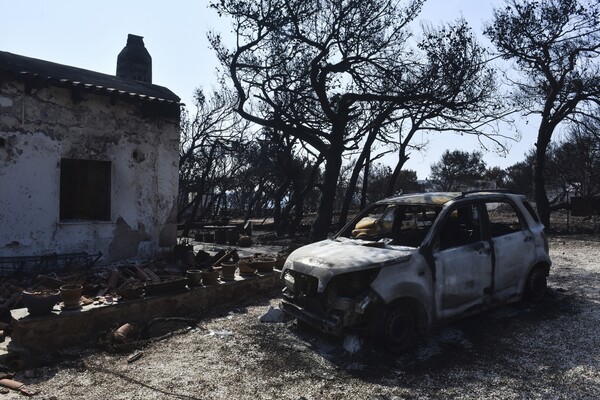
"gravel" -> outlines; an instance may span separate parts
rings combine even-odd
[[[421,340],[413,350],[398,358],[388,357],[366,342],[355,355],[343,350],[343,340],[300,329],[296,322],[261,323],[257,320],[272,306],[278,306],[277,292],[199,317],[195,326],[155,332],[161,338],[143,342],[123,353],[109,352],[99,347],[70,349],[61,353],[56,364],[19,371],[14,378],[39,391],[35,398],[51,399],[379,399],[421,398],[427,399],[600,399],[600,263],[600,237],[596,235],[551,237],[550,245],[553,262],[546,299],[538,304],[524,302],[495,309],[442,327]],[[13,392],[0,395],[3,399],[21,399],[22,395]],[[136,352],[143,352],[142,357],[128,364],[127,359]]]

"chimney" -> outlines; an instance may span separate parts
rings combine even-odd
[[[121,78],[134,80],[148,83],[152,83],[152,59],[143,42],[143,37],[131,34],[129,34],[126,45],[118,55],[116,75]]]

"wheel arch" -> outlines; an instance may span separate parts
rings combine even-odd
[[[407,304],[414,313],[415,322],[417,329],[418,333],[422,333],[426,332],[430,325],[431,321],[430,315],[427,309],[421,300],[413,296],[406,295],[397,298],[392,301],[385,306],[386,308],[393,307],[399,304]]]

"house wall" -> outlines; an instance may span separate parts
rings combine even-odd
[[[104,261],[153,256],[160,248],[173,245],[176,240],[176,201],[178,186],[178,162],[179,116],[157,114],[146,110],[148,104],[136,99],[129,100],[67,88],[49,87],[45,84],[33,89],[23,82],[0,76],[0,257],[74,252],[103,253]],[[60,191],[60,158],[68,158],[111,161],[111,221],[61,221],[59,217]]]

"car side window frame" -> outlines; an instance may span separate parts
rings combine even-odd
[[[516,204],[511,199],[507,198],[494,198],[492,199],[485,199],[482,203],[482,207],[489,237],[494,238],[514,233],[521,231],[522,232],[530,230],[527,220],[520,207]],[[494,228],[495,222],[490,219],[490,214],[489,210],[487,206],[490,203],[502,203],[508,205],[517,217],[520,226],[520,230],[516,230],[512,229],[508,230],[498,233]]]
[[[448,210],[439,222],[436,227],[433,238],[431,248],[434,253],[437,252],[448,250],[459,247],[467,246],[487,239],[487,231],[485,221],[482,212],[482,206],[481,202],[475,201],[470,201],[457,204],[453,204]],[[470,213],[471,212],[476,209],[479,232],[479,238],[469,238],[469,240],[463,241],[446,246],[442,245],[442,237],[444,229],[448,227],[453,213],[465,207],[471,207]],[[475,219],[472,215],[471,219]]]

